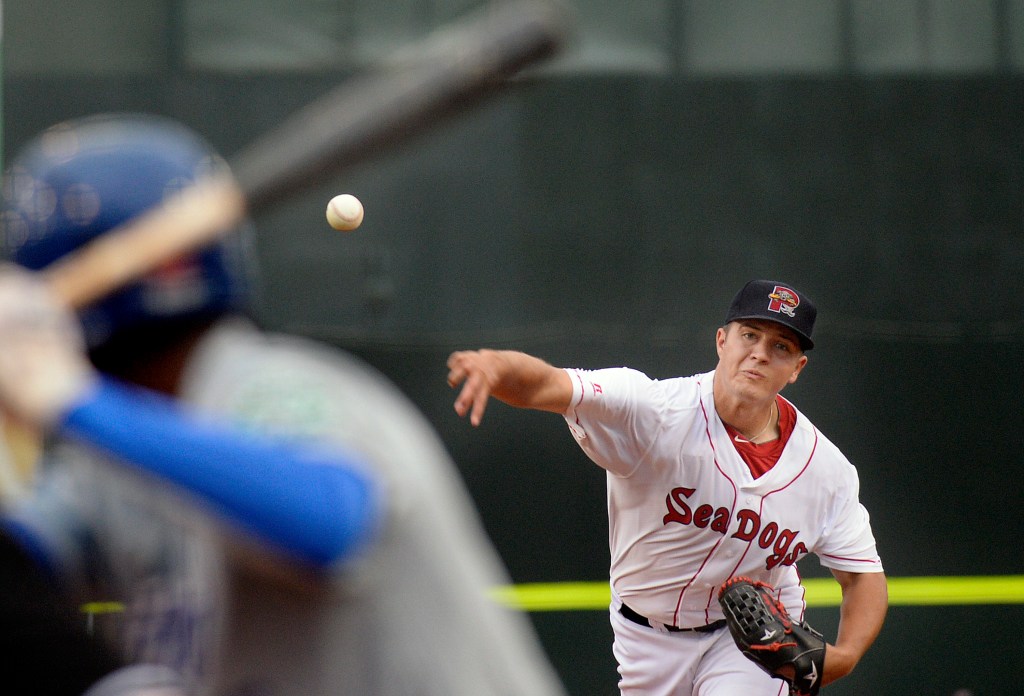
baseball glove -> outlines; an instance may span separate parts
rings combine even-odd
[[[825,642],[822,636],[805,622],[795,622],[774,595],[774,588],[765,583],[738,576],[732,578],[721,586],[718,597],[732,637],[743,654],[770,675],[788,681],[791,696],[815,696],[820,689],[825,653]]]

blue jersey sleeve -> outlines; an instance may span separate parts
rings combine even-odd
[[[371,540],[377,527],[380,508],[379,489],[358,457],[339,448],[310,446],[254,434],[227,424],[202,420],[168,397],[104,378],[66,413],[61,424],[62,433],[112,454],[127,465],[173,483],[200,498],[222,517],[277,549],[322,568],[351,555]]]

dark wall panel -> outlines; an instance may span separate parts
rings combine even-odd
[[[786,392],[856,464],[890,575],[1020,574],[1020,389],[1024,382],[1024,232],[1020,192],[1024,176],[1024,82],[1009,79],[765,80],[677,80],[622,75],[559,77],[520,81],[495,99],[322,182],[256,219],[265,293],[260,315],[268,326],[309,334],[352,349],[391,376],[434,422],[467,479],[488,530],[517,581],[605,580],[608,560],[603,473],[583,458],[560,418],[493,405],[479,430],[455,418],[445,380],[444,357],[456,347],[521,347],[559,364],[586,367],[627,364],[659,377],[698,372],[714,366],[713,334],[735,289],[755,275],[789,280],[813,297],[820,307],[818,345],[802,378]],[[129,108],[169,113],[200,129],[228,154],[339,77],[199,77],[161,84],[100,81],[50,83],[23,79],[6,84],[6,152],[44,124],[91,111]],[[955,629],[937,608],[898,607],[860,670],[829,693],[999,694],[1024,677],[1015,653],[1018,607],[954,608]],[[535,614],[535,624],[574,694],[615,693],[607,618],[600,612]],[[367,216],[361,231],[345,236],[327,229],[322,213],[330,196],[345,190],[359,195]],[[834,635],[835,610],[815,608],[809,618]],[[808,577],[824,574],[812,558],[801,568]]]

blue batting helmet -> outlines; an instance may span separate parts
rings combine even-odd
[[[7,258],[34,271],[42,268],[148,209],[199,178],[226,168],[226,164],[200,137],[180,123],[162,117],[130,114],[104,114],[59,124],[40,134],[17,156],[5,175],[2,237]],[[90,347],[97,347],[123,329],[138,328],[172,318],[199,317],[247,307],[250,286],[249,241],[244,224],[214,245],[165,265],[135,283],[79,311]]]

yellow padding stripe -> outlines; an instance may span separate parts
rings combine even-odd
[[[1010,576],[957,576],[889,578],[890,603],[896,605],[942,605],[1019,604],[1024,603],[1024,575]]]
[[[1024,575],[1007,576],[947,576],[889,577],[888,582],[890,606],[936,606],[1024,604]],[[530,612],[553,611],[606,610],[610,601],[610,591],[607,582],[561,582],[557,583],[530,583],[497,587],[492,590],[491,597],[508,606]],[[806,598],[809,607],[839,606],[841,599],[840,586],[830,578],[813,578],[802,581],[807,591]],[[90,615],[121,612],[125,608],[121,602],[94,602],[82,605],[81,610]]]
[[[915,606],[1001,604],[1024,604],[1024,576],[926,576],[888,578],[890,606]],[[607,582],[565,582],[561,583],[529,583],[495,588],[491,595],[497,600],[509,606],[531,612],[548,611],[599,610],[609,607],[610,591]],[[809,607],[839,606],[841,599],[840,586],[832,578],[813,578],[802,581],[807,591],[806,599]]]
[[[90,602],[83,604],[80,608],[81,612],[92,615],[101,614],[118,613],[124,611],[124,605],[122,602],[110,601],[104,602]]]
[[[555,611],[607,609],[610,601],[610,589],[607,582],[564,582],[562,583],[533,583],[514,585],[495,588],[492,592],[492,597],[509,606],[527,611]]]

